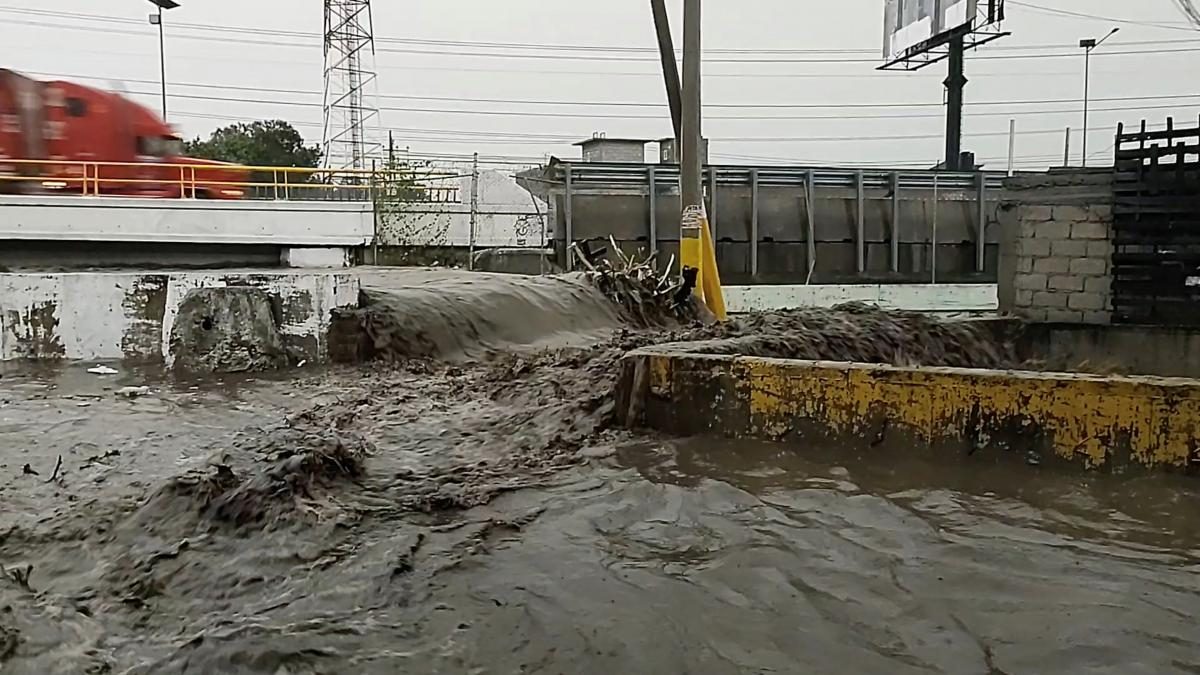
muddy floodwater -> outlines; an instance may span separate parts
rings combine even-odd
[[[603,351],[528,352],[476,362],[416,361],[191,382],[163,380],[150,371],[97,377],[81,366],[0,369],[0,673],[14,673],[582,673],[712,674],[737,673],[1108,673],[1124,675],[1200,672],[1200,531],[1193,484],[1182,477],[1085,475],[1004,462],[912,455],[853,455],[824,448],[668,437],[606,427],[604,373],[631,336],[624,334]],[[149,385],[147,395],[126,399],[118,388]]]

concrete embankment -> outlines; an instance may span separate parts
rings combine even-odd
[[[1181,471],[1195,470],[1200,460],[1200,382],[1189,379],[1029,372],[1025,371],[919,367],[770,358],[689,350],[689,344],[645,349],[626,357],[623,398],[635,404],[623,409],[626,421],[682,434],[704,434],[837,444],[855,453],[876,452],[883,462],[886,454],[921,449],[983,461],[1012,453],[1034,465],[1049,460],[1113,472],[1137,467]]]

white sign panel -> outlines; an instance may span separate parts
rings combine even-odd
[[[884,26],[885,30],[883,56],[888,62],[904,55],[914,46],[950,31],[973,23],[977,15],[978,0],[886,0]]]

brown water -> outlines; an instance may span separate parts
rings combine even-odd
[[[419,362],[305,373],[283,379],[156,383],[147,372],[99,379],[76,365],[53,371],[0,370],[0,563],[0,672],[7,673],[980,673],[1200,673],[1200,526],[1191,514],[1197,491],[1183,478],[1082,475],[1024,466],[921,456],[851,456],[821,448],[667,438],[610,430],[612,363],[627,346],[658,338],[627,332],[596,348],[521,354],[485,364]],[[151,395],[130,401],[113,395],[117,386],[150,383]]]

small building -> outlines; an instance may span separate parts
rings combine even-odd
[[[602,135],[598,135],[591,138],[574,144],[581,147],[583,161],[587,163],[628,163],[645,164],[645,147],[651,141],[639,139],[611,138]]]
[[[681,149],[676,148],[676,139],[672,137],[659,139],[659,164],[680,164]],[[706,138],[701,140],[701,161],[702,165],[709,165],[709,140]]]

